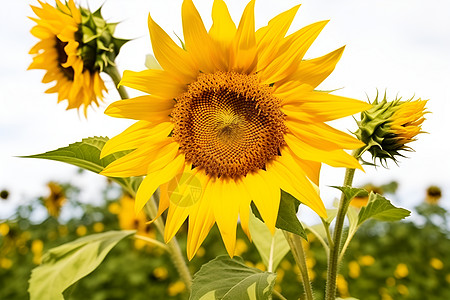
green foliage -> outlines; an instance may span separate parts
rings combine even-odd
[[[100,159],[100,154],[103,147],[108,139],[107,137],[92,137],[83,139],[81,142],[77,142],[65,147],[39,154],[27,156],[22,156],[25,158],[36,158],[52,160],[67,163],[93,172],[98,174],[109,164],[112,162],[130,152],[128,151],[123,151],[112,154]],[[127,178],[110,178],[122,186],[129,192],[136,191],[142,179],[141,177],[131,177]]]
[[[409,216],[410,212],[407,210],[402,208],[398,208],[391,204],[391,202],[382,196],[371,192],[369,196],[369,200],[367,206],[362,207],[358,217],[358,225],[360,225],[367,220],[371,218],[384,221],[397,221],[405,218]]]
[[[55,299],[64,299],[63,292],[69,287],[93,271],[97,268],[112,248],[122,239],[135,233],[134,229],[127,231],[111,231],[90,235],[51,249],[43,256],[41,265],[34,269],[31,274],[29,290],[30,295],[30,299],[42,299],[46,298]]]
[[[281,261],[290,250],[289,245],[281,229],[276,229],[273,235],[264,223],[257,218],[252,214],[250,214],[249,223],[249,228],[252,240],[258,251],[261,256],[263,262],[268,269],[276,270],[276,269]],[[269,269],[269,264],[271,265]]]
[[[257,300],[270,299],[276,275],[272,273],[262,271],[258,269],[249,267],[245,264],[243,259],[239,257],[231,259],[226,255],[220,256],[204,265],[194,276],[190,300],[207,300],[211,299],[234,300]]]

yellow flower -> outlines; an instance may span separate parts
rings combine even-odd
[[[149,236],[149,232],[150,226],[147,222],[147,219],[143,211],[136,214],[134,210],[134,199],[127,195],[123,195],[120,200],[120,210],[118,214],[119,224],[120,228],[126,230],[137,230],[137,234],[142,235]]]
[[[432,259],[431,257],[430,264],[434,269],[439,270],[443,269],[444,265],[442,261],[440,259],[433,257]]]
[[[180,281],[176,281],[176,282],[170,284],[168,288],[168,295],[173,297],[185,291],[186,290],[186,286],[185,286],[184,282]]]
[[[403,156],[399,151],[410,151],[411,149],[407,144],[416,140],[416,136],[421,132],[421,125],[425,119],[424,116],[426,114],[425,107],[427,100],[410,100],[403,101],[399,98],[389,103],[385,95],[382,101],[378,101],[378,94],[373,103],[374,106],[370,109],[361,113],[361,119],[358,130],[355,134],[367,145],[362,152],[369,151],[374,159],[378,158],[382,163],[388,159],[397,160],[396,156]]]
[[[350,261],[348,265],[349,271],[349,276],[354,279],[359,277],[360,275],[360,266],[357,261]]]
[[[409,272],[407,265],[403,263],[399,263],[401,264],[398,264],[395,271],[394,272],[395,277],[399,279],[408,276]]]
[[[50,195],[44,199],[44,204],[47,209],[48,213],[55,218],[58,217],[62,206],[65,203],[66,199],[64,191],[62,187],[58,184],[54,182],[49,182],[47,185],[50,190]]]
[[[67,109],[84,107],[84,113],[86,117],[88,107],[93,104],[99,105],[98,99],[103,100],[103,92],[107,89],[99,74],[117,54],[120,47],[115,48],[113,39],[108,40],[113,46],[101,44],[98,33],[106,33],[102,38],[107,39],[107,34],[112,37],[112,32],[102,18],[99,11],[93,14],[88,10],[76,6],[73,0],[69,0],[64,5],[60,0],[56,0],[56,7],[40,1],[41,7],[31,6],[37,17],[30,18],[37,23],[30,32],[40,40],[30,51],[33,57],[33,61],[28,69],[41,69],[46,70],[42,83],[56,82],[55,86],[47,90],[46,93],[58,93],[58,103],[64,100],[68,101]]]
[[[375,263],[375,259],[370,255],[365,255],[358,258],[358,263],[363,266],[370,266],[374,264]]]
[[[151,69],[139,72],[125,71],[121,84],[151,94],[132,99],[115,102],[104,112],[110,116],[140,120],[104,145],[101,156],[128,149],[136,149],[107,166],[101,174],[108,176],[119,177],[146,175],[137,193],[135,210],[139,211],[160,185],[161,189],[158,217],[168,208],[165,237],[166,242],[172,238],[188,217],[189,221],[187,252],[189,259],[193,257],[213,225],[217,224],[228,253],[233,256],[236,240],[236,227],[239,219],[244,232],[249,236],[248,223],[251,200],[255,203],[268,228],[274,233],[282,189],[289,193],[323,217],[327,213],[317,191],[317,187],[321,162],[336,167],[361,168],[357,160],[343,150],[360,148],[364,145],[356,139],[329,126],[325,122],[351,115],[372,106],[367,103],[314,90],[333,70],[343,51],[343,47],[319,58],[303,60],[306,52],[328,21],[317,22],[285,37],[299,6],[280,14],[255,32],[254,11],[255,1],[251,1],[246,7],[237,27],[231,18],[223,0],[215,0],[212,9],[213,24],[209,31],[205,29],[202,19],[191,0],[185,0],[182,5],[184,48],[179,47],[150,16],[148,24],[154,55],[163,69]]]
[[[441,200],[442,194],[441,190],[439,187],[435,186],[430,186],[427,190],[426,195],[425,202],[431,205],[438,205],[440,198]]]
[[[42,256],[44,245],[42,240],[36,239],[38,240],[33,240],[31,246],[31,250],[33,254],[33,263],[37,265],[41,263]]]

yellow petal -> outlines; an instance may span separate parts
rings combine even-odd
[[[185,40],[185,44],[187,51],[191,54],[192,58],[203,73],[210,73],[214,72],[215,68],[214,62],[216,57],[215,52],[215,48],[213,47],[211,38],[208,34],[201,18],[192,1],[193,0],[184,0],[182,6],[182,16],[183,32]]]
[[[294,160],[296,164],[300,166],[301,168],[305,173],[309,180],[311,180],[314,184],[318,186],[319,184],[320,171],[321,167],[321,163],[319,162],[311,161],[302,159],[293,153],[291,149],[288,148],[284,151],[287,151],[291,156]],[[284,153],[283,149],[281,153]]]
[[[306,114],[310,116],[307,120],[312,120],[320,122],[324,122],[333,120],[348,116],[368,109],[372,107],[369,103],[345,97],[338,96],[323,92],[314,92],[299,94],[295,95],[296,89],[293,89],[290,95],[285,95],[282,104],[282,110],[288,117],[291,116],[295,118],[296,113]]]
[[[345,46],[344,46],[328,54],[318,58],[307,60],[302,61],[299,65],[296,71],[291,74],[287,80],[294,80],[299,82],[308,84],[315,88],[329,76],[333,71],[337,63],[340,59],[344,50]]]
[[[279,205],[281,197],[281,191],[279,186],[276,182],[272,181],[266,171],[260,171],[253,174],[249,174],[245,177],[244,182],[253,201],[257,207],[265,224],[273,235],[275,232],[275,226],[278,215]]]
[[[236,241],[236,230],[238,218],[240,196],[233,180],[225,181],[218,179],[211,184],[212,192],[212,199],[214,216],[220,232],[227,251],[230,257],[234,257],[234,252]]]
[[[184,50],[177,45],[175,43],[164,31],[161,27],[154,22],[149,14],[148,23],[153,51],[156,58],[164,70],[171,72],[172,76],[177,76],[182,82],[189,83],[193,81],[197,77],[198,69],[195,65],[189,53]]]
[[[235,36],[233,40],[233,44],[231,52],[230,63],[230,69],[239,73],[250,74],[255,70],[257,62],[257,53],[255,33],[255,27],[254,12],[255,0],[251,0],[248,4],[245,9],[242,16]]]
[[[169,121],[169,115],[173,108],[175,103],[172,99],[162,98],[154,96],[141,96],[135,98],[117,101],[109,105],[104,113],[112,117],[133,119],[138,120],[144,120],[152,122],[156,122]]]
[[[210,29],[209,34],[216,45],[217,49],[219,53],[216,58],[217,62],[216,63],[220,70],[227,71],[229,68],[230,48],[234,37],[236,32],[236,27],[230,15],[226,5],[223,0],[214,0],[212,10],[212,17],[213,23]]]
[[[201,200],[193,207],[191,212],[189,216],[188,237],[187,246],[187,255],[189,260],[191,260],[208,234],[215,222],[211,201],[212,194],[211,193],[210,184],[205,177],[203,185],[204,192]]]
[[[281,163],[278,159],[267,166],[267,170],[272,177],[272,180],[278,180],[281,188],[312,209],[321,217],[326,217],[327,213],[323,203],[318,194],[318,187],[317,191],[312,184],[301,171],[293,169],[292,165],[286,166],[286,162]]]
[[[152,123],[147,121],[139,121],[134,124],[118,135],[107,141],[102,149],[101,153],[100,158],[104,157],[115,152],[131,149],[135,149],[144,143],[150,140],[156,143],[166,138],[170,133],[173,128],[173,122],[156,123]]]
[[[114,161],[107,166],[100,174],[107,176],[114,177],[120,177],[141,176],[147,174],[148,166],[154,159],[156,159],[160,149],[166,146],[172,140],[168,139],[161,142],[157,143],[150,141],[128,154]]]
[[[258,45],[258,65],[257,70],[264,69],[277,55],[280,42],[284,39],[285,35],[289,28],[297,12],[300,5],[297,5],[292,8],[276,16],[276,17],[269,21],[268,25],[258,30],[256,34]],[[257,33],[261,33],[260,35]]]
[[[311,145],[317,148],[326,150],[347,149],[356,149],[364,146],[365,144],[354,137],[350,135],[335,129],[332,127],[324,123],[307,123],[299,120],[295,121],[287,120],[285,123],[291,132],[300,139],[306,141]]]
[[[152,173],[147,174],[147,175],[142,182],[137,192],[135,206],[135,213],[137,214],[144,206],[159,186],[169,181],[174,177],[183,169],[185,162],[184,155],[178,155],[174,160],[170,162],[167,166],[160,170]]]
[[[249,225],[250,204],[252,200],[252,199],[248,192],[244,182],[242,180],[236,181],[236,185],[241,198],[239,210],[239,216],[241,227],[242,229],[249,239],[251,242],[251,236],[248,223]]]
[[[169,207],[170,201],[168,196],[167,185],[168,187],[167,183],[165,183],[160,186],[160,193],[158,207],[158,211],[156,215],[153,219],[147,222],[147,224],[151,224],[152,223],[160,216],[161,216],[164,211]]]
[[[284,44],[281,46],[276,58],[261,72],[260,76],[263,83],[270,84],[284,79],[296,70],[298,65],[301,61],[306,52],[324,27],[328,21],[322,21],[307,26],[294,33],[286,38]]]
[[[167,72],[163,70],[153,70],[146,70],[138,72],[128,71],[129,70],[124,71],[123,77],[120,84],[131,88],[139,90],[146,93],[151,94],[165,98],[175,98],[185,91],[186,85],[179,82],[174,78]]]
[[[291,134],[287,134],[284,136],[286,142],[289,147],[296,155],[302,159],[320,162],[322,162],[331,166],[336,167],[355,168],[363,170],[357,159],[352,156],[341,149],[337,150],[332,150],[328,151],[317,148],[308,144],[307,141],[303,141]]]

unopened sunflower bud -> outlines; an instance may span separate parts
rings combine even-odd
[[[388,102],[385,95],[382,101],[378,101],[378,95],[372,104],[373,107],[361,113],[361,119],[358,123],[359,128],[355,134],[360,140],[366,144],[361,153],[368,151],[372,154],[373,160],[379,159],[384,164],[389,158],[397,162],[397,156],[403,156],[400,151],[411,151],[412,149],[407,144],[416,140],[416,136],[421,132],[421,126],[424,120],[425,110],[425,106],[428,100],[413,100],[413,98],[403,101],[399,98],[392,101]]]

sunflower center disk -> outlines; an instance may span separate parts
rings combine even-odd
[[[55,40],[56,40],[55,44],[55,48],[57,52],[58,56],[58,61],[60,70],[61,70],[68,80],[73,81],[74,79],[74,69],[71,67],[66,68],[61,65],[65,63],[66,63],[68,58],[68,56],[64,50],[65,46],[69,43],[61,41],[60,39],[55,36]]]
[[[178,142],[188,161],[194,166],[205,170],[208,175],[219,177],[238,178],[254,171],[265,168],[266,163],[273,159],[280,151],[280,147],[284,145],[284,134],[286,130],[284,123],[284,115],[280,109],[280,100],[272,95],[270,86],[259,84],[257,75],[247,75],[230,72],[219,72],[212,74],[200,74],[196,82],[189,85],[187,92],[176,99],[177,103],[172,113],[172,119],[175,124],[173,132],[173,136]]]

